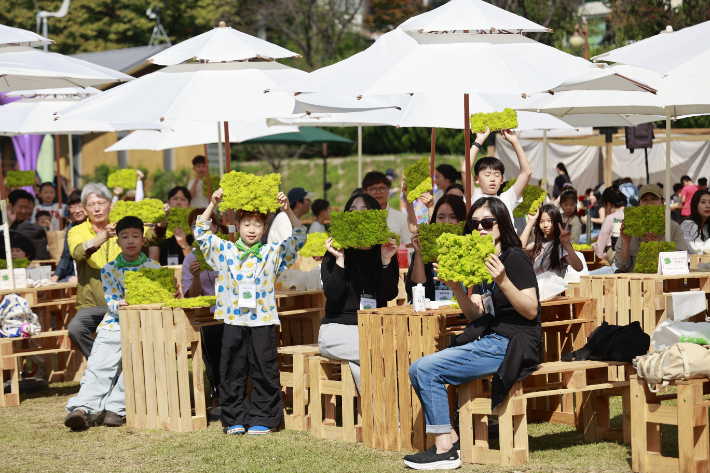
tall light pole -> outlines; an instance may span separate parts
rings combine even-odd
[[[579,24],[576,24],[574,34],[570,37],[569,42],[570,46],[574,49],[578,49],[584,46],[584,58],[589,61],[589,53],[588,30],[588,23],[585,17],[583,20],[583,26],[584,27],[580,28]]]
[[[36,21],[37,33],[40,33],[40,25],[42,29],[42,34],[46,39],[48,36],[48,27],[47,18],[52,17],[60,18],[67,15],[70,4],[70,0],[63,0],[62,4],[58,12],[39,11],[36,16]],[[45,44],[43,47],[44,51],[48,51],[49,44]]]

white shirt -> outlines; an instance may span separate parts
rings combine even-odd
[[[536,276],[548,271],[551,271],[550,267],[551,263],[550,258],[554,242],[547,242],[542,248],[539,254],[535,256],[533,264]],[[565,275],[567,264],[562,261],[563,258],[569,254],[560,243],[559,248],[559,257],[560,263],[556,271],[555,271],[558,276],[562,277]]]
[[[500,196],[486,195],[481,192],[479,188],[474,187],[473,192],[473,197],[472,202],[475,203],[479,198],[484,197],[496,197],[504,203],[508,209],[510,217],[511,224],[514,222],[513,211],[523,200],[522,194],[520,197],[516,197],[515,192],[514,186],[509,189],[501,194]]]
[[[710,234],[708,231],[706,226],[703,230],[705,241],[697,236],[697,224],[691,220],[684,220],[680,226],[683,232],[689,254],[704,254],[706,249],[710,249]]]
[[[409,229],[406,214],[398,210],[392,209],[388,203],[387,208],[388,212],[387,223],[390,231],[400,235],[400,243],[406,245],[410,244],[412,235]]]
[[[281,243],[292,236],[292,225],[288,216],[286,213],[282,211],[274,218],[268,231],[267,243],[270,244]]]
[[[204,179],[208,179],[207,175],[204,178],[198,181],[194,192],[193,194],[191,190],[195,180],[194,178],[189,181],[187,188],[192,194],[191,207],[196,208],[200,208],[207,207],[209,203],[208,199],[204,194],[203,186],[204,182]]]
[[[308,231],[308,234],[315,233],[327,233],[326,231],[326,227],[322,224],[316,220],[311,225]]]
[[[61,206],[57,203],[47,205],[45,204],[40,204],[36,206],[32,214],[31,221],[32,223],[36,223],[36,216],[37,212],[42,211],[48,211],[51,217],[50,224],[50,231],[60,231],[60,222],[63,217],[66,206],[66,204],[62,204]]]

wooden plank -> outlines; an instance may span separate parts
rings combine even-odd
[[[291,382],[284,383],[282,377],[290,373],[281,373],[283,386],[292,386],[293,398],[292,413],[293,430],[306,431],[305,424],[306,416],[305,407],[307,402],[306,397],[306,391],[305,380],[308,357],[302,354],[293,354],[293,370]]]
[[[362,419],[363,445],[367,447],[374,448],[374,410],[372,396],[372,357],[370,347],[371,319],[375,316],[366,311],[361,311],[358,313],[359,335],[359,347],[361,374],[361,389]],[[313,397],[313,391],[311,391],[311,400]],[[309,407],[309,413],[313,411]]]
[[[664,457],[659,454],[645,454],[646,469],[642,471],[650,473],[688,473],[690,470],[679,470],[679,463],[678,458]]]
[[[156,381],[153,341],[152,332],[153,334],[152,323],[152,309],[141,310],[141,334],[143,345],[143,359],[145,379],[146,397],[146,423],[145,428],[150,429],[158,429],[157,412]]]
[[[204,380],[204,366],[201,339],[197,341],[193,341],[191,344],[193,383],[194,411],[193,422],[192,426],[194,431],[196,427],[201,430],[207,428],[206,418],[206,406]]]
[[[342,414],[343,432],[342,436],[344,441],[351,442],[356,442],[354,404],[354,400],[357,396],[357,393],[353,377],[348,363],[344,361],[341,365],[342,395]]]
[[[636,375],[632,375],[630,381],[631,435],[632,470],[636,472],[642,472],[647,471],[647,437],[646,420],[645,416],[646,412],[646,401],[645,380],[641,379]]]
[[[134,375],[133,377],[136,408],[136,428],[142,429],[146,429],[146,405],[145,382],[141,334],[141,324],[140,310],[136,308],[129,308],[130,326],[131,333],[130,333]]]
[[[166,372],[168,392],[168,399],[170,431],[181,431],[180,412],[180,407],[178,382],[176,344],[175,322],[173,316],[173,312],[171,308],[164,308],[162,313],[163,319],[163,327],[165,334],[165,345],[166,353],[165,357],[166,363]]]
[[[710,467],[710,428],[708,424],[708,409],[706,405],[702,407],[693,409],[696,417],[695,427],[693,431],[694,437],[694,455],[696,471],[709,471]],[[703,399],[703,383],[697,382],[702,380],[695,380],[690,384],[693,386],[695,394],[694,405],[704,404]]]
[[[177,313],[173,310],[173,316],[175,323],[176,348],[177,362],[178,387],[180,407],[180,417],[181,431],[191,431],[192,427],[192,420],[189,377],[189,368],[187,355],[188,345],[185,334],[186,322],[183,312]]]
[[[629,312],[630,308],[630,293],[629,280],[623,279],[617,279],[616,282],[617,308],[617,325],[628,325],[630,322],[630,316]]]
[[[695,447],[695,439],[694,435],[695,415],[696,394],[693,384],[680,383],[676,383],[678,392],[678,400],[683,402],[678,402],[677,412],[678,438],[678,467],[680,472],[696,472],[694,459]],[[705,414],[705,419],[707,423],[707,414]]]
[[[481,449],[489,449],[489,440],[488,431],[490,415],[492,414],[491,407],[491,401],[487,398],[482,398],[483,394],[483,382],[481,378],[472,383],[471,396],[476,398],[471,400],[471,410],[473,414],[473,431],[475,452]],[[476,458],[474,452],[474,459]]]
[[[655,329],[656,324],[655,323],[655,285],[653,280],[645,280],[643,282],[642,297],[643,295],[642,304],[644,314],[643,319],[643,327],[645,332],[650,335]]]
[[[471,393],[472,383],[466,383],[458,386],[459,423],[459,434],[461,449],[461,460],[472,464],[473,460],[474,439],[473,424],[473,414],[471,410]]]
[[[123,370],[125,404],[126,408],[126,424],[130,427],[136,428],[135,394],[134,392],[133,365],[130,337],[130,317],[127,309],[119,309],[119,323],[121,330],[122,372]]]
[[[604,313],[604,320],[611,324],[617,325],[616,308],[617,301],[616,294],[616,282],[613,280],[603,280],[603,289],[604,297],[603,301]]]
[[[440,332],[442,318],[440,317],[424,317],[422,322],[423,330],[423,355],[426,356],[434,353],[437,351],[437,347],[436,343]],[[435,434],[426,434],[426,448],[431,448],[434,444],[435,438]]]
[[[413,388],[410,387],[412,408],[413,428],[413,447],[415,450],[422,451],[426,449],[425,422],[425,416],[419,399]],[[422,326],[423,317],[416,316],[412,317],[408,317],[409,323],[409,335],[410,359],[412,363],[423,356],[423,349]]]
[[[603,311],[605,306],[603,280],[595,279],[591,281],[591,297],[598,301],[597,306],[597,326],[601,325],[604,319],[604,315]]]
[[[381,449],[386,449],[386,397],[384,379],[384,367],[383,346],[384,342],[383,329],[383,319],[387,316],[375,316],[370,331],[372,343],[372,369],[373,391],[374,433],[374,448]]]
[[[165,339],[163,327],[163,321],[162,310],[154,310],[152,319],[154,359],[155,363],[156,388],[157,410],[157,416],[158,428],[165,430],[169,430],[169,423],[168,390],[166,372],[166,357]]]
[[[309,411],[311,414],[311,433],[315,438],[323,438],[322,411],[322,397],[320,389],[320,380],[325,377],[320,361],[315,358],[309,358],[310,382],[310,400]]]
[[[399,426],[399,418],[397,392],[397,369],[395,329],[395,315],[383,316],[383,322],[384,382],[386,402],[385,408],[386,416],[386,450],[401,451],[401,444]]]
[[[671,406],[656,404],[645,404],[645,414],[647,421],[661,424],[678,425],[679,420],[678,417],[678,408],[675,406]]]
[[[412,443],[412,403],[411,401],[409,371],[410,364],[409,360],[408,331],[407,315],[395,315],[395,339],[397,354],[397,391],[399,403],[399,415],[400,451],[409,451],[413,450]]]

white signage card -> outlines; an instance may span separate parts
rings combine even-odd
[[[675,252],[663,252],[659,253],[658,266],[657,274],[666,275],[687,274],[689,273],[688,258],[687,252],[683,251],[677,251]]]
[[[14,268],[13,271],[14,276],[15,288],[23,288],[27,287],[27,276],[25,268]]]
[[[5,269],[7,270],[0,270],[0,289],[4,290],[7,289],[11,289],[10,279],[10,275],[9,270]]]

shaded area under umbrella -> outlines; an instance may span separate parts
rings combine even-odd
[[[299,127],[300,132],[285,133],[260,137],[245,141],[241,143],[246,145],[257,144],[300,145],[304,147],[308,144],[323,143],[323,185],[324,199],[327,199],[327,190],[332,186],[327,181],[327,143],[347,143],[351,144],[355,143],[354,141],[331,132],[314,127]]]

